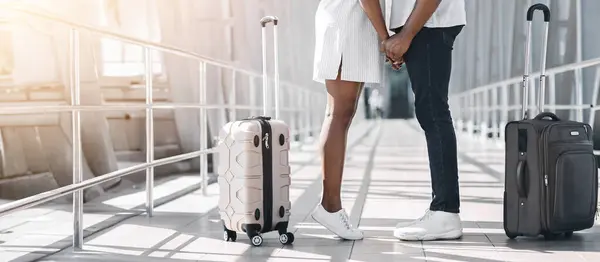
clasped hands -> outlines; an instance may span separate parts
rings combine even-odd
[[[386,62],[390,62],[394,70],[399,70],[404,62],[404,56],[411,44],[412,38],[407,36],[401,32],[388,38],[381,42],[380,49],[386,56]]]

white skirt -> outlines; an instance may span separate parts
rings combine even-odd
[[[382,62],[383,56],[379,51],[379,42],[377,34],[366,14],[360,5],[359,0],[321,0],[315,18],[315,30],[316,34],[313,79],[318,82],[324,83],[325,80],[336,80],[341,63],[341,80],[368,83],[381,83]]]

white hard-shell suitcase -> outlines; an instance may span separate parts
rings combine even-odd
[[[278,231],[281,244],[292,244],[295,235],[287,231],[291,205],[289,198],[290,172],[288,157],[290,146],[290,132],[287,124],[277,119],[279,115],[279,107],[277,99],[279,90],[277,48],[277,35],[276,31],[278,19],[274,17],[266,17],[261,20],[263,39],[263,95],[267,93],[266,58],[266,40],[265,33],[267,24],[273,22],[274,26],[275,64],[275,106],[276,116],[274,120],[266,116],[268,112],[266,103],[264,103],[264,116],[250,118],[228,123],[220,130],[218,150],[219,155],[218,182],[220,190],[219,212],[224,225],[224,240],[234,242],[237,238],[237,232],[245,232],[250,239],[253,246],[260,246],[264,240],[260,234],[274,231]]]

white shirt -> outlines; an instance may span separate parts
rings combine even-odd
[[[426,22],[425,27],[433,28],[442,27],[451,27],[459,25],[466,25],[466,21],[465,0],[441,0],[441,3],[430,19]],[[388,10],[390,12],[386,15],[388,28],[393,29],[401,27],[405,24],[413,10],[417,0],[386,0],[386,14]]]

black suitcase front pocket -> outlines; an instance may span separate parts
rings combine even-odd
[[[597,202],[597,175],[595,159],[594,155],[587,151],[566,151],[559,155],[556,162],[556,167],[554,190],[554,206],[550,224],[551,230],[566,231],[583,229],[592,226],[594,220]]]

